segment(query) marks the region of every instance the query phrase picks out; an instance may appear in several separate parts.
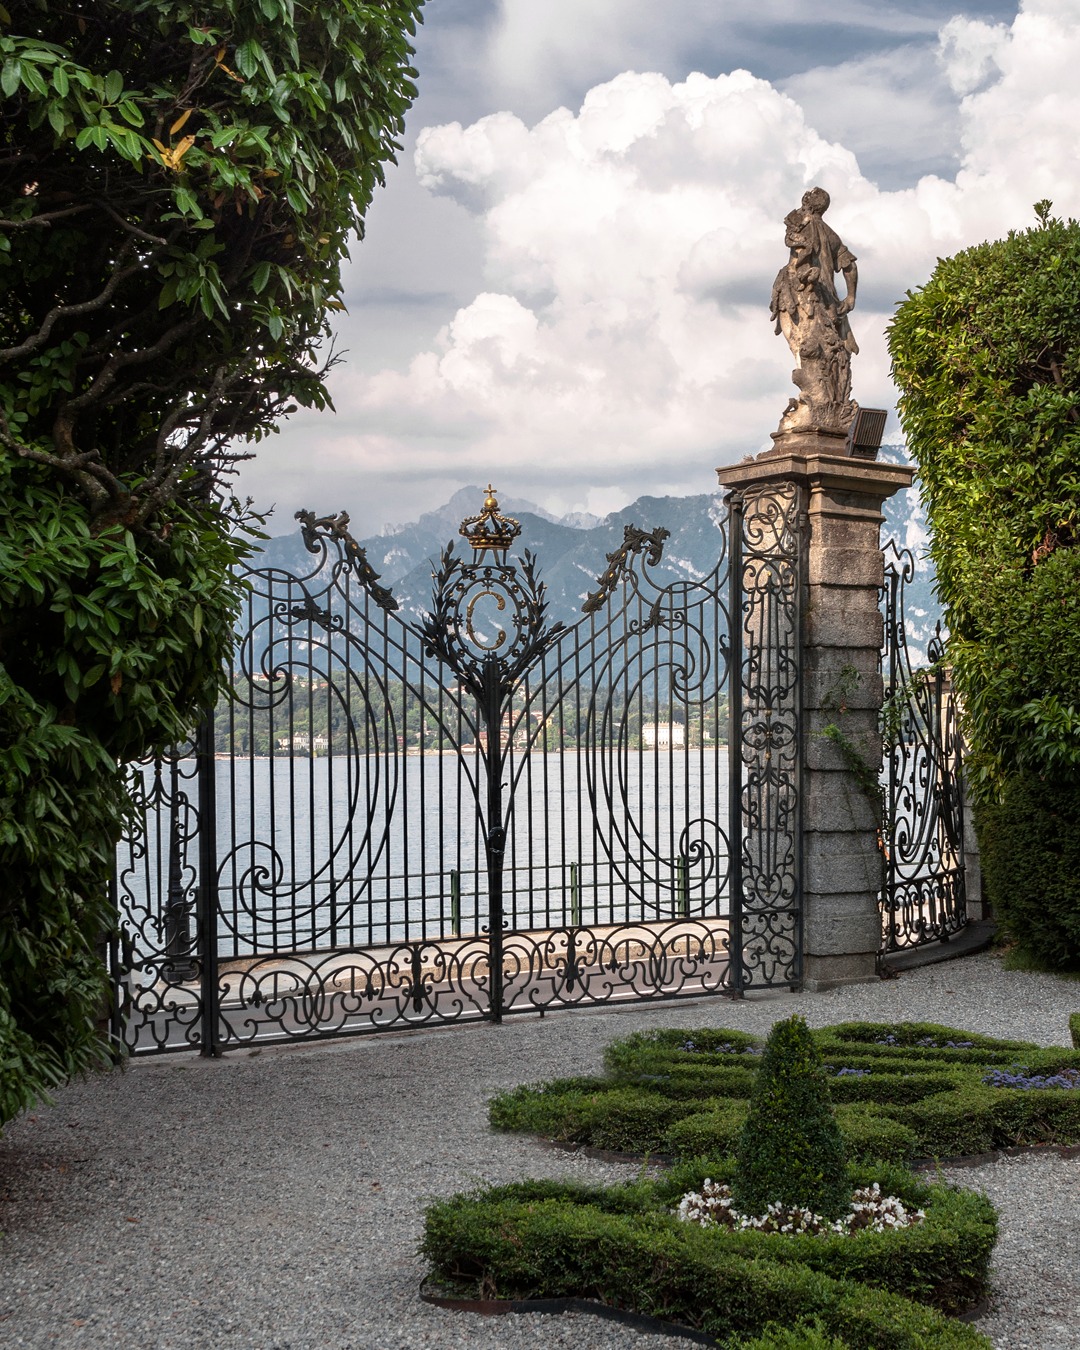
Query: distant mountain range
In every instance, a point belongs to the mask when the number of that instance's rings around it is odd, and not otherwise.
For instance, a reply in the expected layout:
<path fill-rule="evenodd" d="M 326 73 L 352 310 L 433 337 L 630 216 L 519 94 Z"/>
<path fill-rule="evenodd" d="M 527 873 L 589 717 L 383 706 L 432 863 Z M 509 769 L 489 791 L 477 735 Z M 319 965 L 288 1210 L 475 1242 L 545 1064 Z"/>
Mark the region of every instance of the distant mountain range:
<path fill-rule="evenodd" d="M 606 567 L 606 556 L 621 547 L 627 523 L 649 530 L 661 525 L 669 531 L 660 564 L 650 572 L 661 584 L 706 576 L 716 565 L 719 554 L 719 527 L 724 515 L 722 493 L 679 497 L 642 496 L 625 508 L 600 518 L 579 511 L 560 518 L 525 500 L 499 494 L 500 511 L 520 521 L 521 533 L 515 553 L 527 547 L 538 559 L 540 576 L 547 586 L 550 617 L 570 624 L 580 617 L 582 603 Z M 471 551 L 457 533 L 462 520 L 481 511 L 485 494 L 478 486 L 459 489 L 446 504 L 386 533 L 358 540 L 382 585 L 391 589 L 405 617 L 416 617 L 430 606 L 433 569 L 448 541 L 468 558 Z M 933 569 L 925 555 L 927 537 L 923 507 L 914 489 L 896 495 L 885 504 L 882 538 L 912 549 L 916 574 L 906 590 L 908 642 L 921 653 L 941 611 L 933 592 Z M 298 528 L 266 541 L 253 566 L 269 566 L 300 575 L 309 573 L 312 561 Z M 883 447 L 882 458 L 906 463 L 902 447 Z"/>

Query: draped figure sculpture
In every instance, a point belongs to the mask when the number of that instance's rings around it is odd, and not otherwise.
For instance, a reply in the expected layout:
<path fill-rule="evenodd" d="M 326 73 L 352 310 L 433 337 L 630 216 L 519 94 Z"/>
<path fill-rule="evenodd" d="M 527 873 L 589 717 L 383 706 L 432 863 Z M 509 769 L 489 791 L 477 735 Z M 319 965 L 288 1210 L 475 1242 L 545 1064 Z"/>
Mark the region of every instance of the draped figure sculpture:
<path fill-rule="evenodd" d="M 801 206 L 785 217 L 785 242 L 791 251 L 787 265 L 779 271 L 772 289 L 770 317 L 775 321 L 775 333 L 785 336 L 797 364 L 791 375 L 800 395 L 791 399 L 782 417 L 777 436 L 789 432 L 816 431 L 845 436 L 858 406 L 851 400 L 851 356 L 859 350 L 846 316 L 855 305 L 857 282 L 856 258 L 822 217 L 830 204 L 829 194 L 818 186 L 804 193 Z M 843 275 L 846 288 L 843 300 L 838 296 L 836 274 Z"/>

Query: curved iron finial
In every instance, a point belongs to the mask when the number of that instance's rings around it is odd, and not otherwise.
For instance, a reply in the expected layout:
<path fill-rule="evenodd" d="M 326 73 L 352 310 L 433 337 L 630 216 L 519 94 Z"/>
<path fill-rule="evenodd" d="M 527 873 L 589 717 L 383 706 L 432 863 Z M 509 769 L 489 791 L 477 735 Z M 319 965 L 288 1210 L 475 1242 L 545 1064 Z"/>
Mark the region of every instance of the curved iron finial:
<path fill-rule="evenodd" d="M 662 558 L 663 543 L 671 533 L 660 525 L 648 533 L 635 525 L 629 524 L 624 527 L 624 537 L 622 545 L 615 551 L 606 555 L 608 567 L 598 579 L 598 590 L 589 594 L 581 607 L 584 614 L 594 613 L 600 610 L 612 594 L 626 570 L 628 561 L 632 554 L 640 554 L 647 549 L 647 563 L 651 566 L 657 566 Z"/>
<path fill-rule="evenodd" d="M 320 536 L 331 538 L 341 546 L 347 563 L 360 583 L 379 607 L 389 612 L 400 607 L 389 589 L 379 584 L 379 575 L 368 561 L 366 552 L 357 542 L 348 530 L 350 518 L 348 512 L 317 518 L 313 511 L 302 510 L 295 512 L 295 518 L 300 522 L 305 545 L 309 552 L 318 553 L 320 548 Z"/>

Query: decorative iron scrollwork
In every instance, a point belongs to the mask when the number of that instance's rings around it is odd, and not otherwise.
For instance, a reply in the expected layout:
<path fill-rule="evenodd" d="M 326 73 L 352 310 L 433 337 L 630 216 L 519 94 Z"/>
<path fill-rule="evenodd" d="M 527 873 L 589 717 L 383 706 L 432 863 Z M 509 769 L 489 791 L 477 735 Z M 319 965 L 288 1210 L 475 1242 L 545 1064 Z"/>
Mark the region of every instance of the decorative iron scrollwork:
<path fill-rule="evenodd" d="M 560 622 L 546 624 L 548 605 L 545 585 L 538 579 L 535 555 L 525 549 L 519 564 L 497 563 L 468 563 L 455 554 L 452 542 L 444 551 L 435 577 L 432 609 L 423 619 L 419 628 L 426 654 L 447 665 L 478 699 L 490 699 L 495 691 L 500 702 L 512 693 L 523 673 L 553 647 L 566 627 Z M 485 597 L 493 598 L 500 614 L 506 614 L 506 628 L 500 626 L 494 641 L 486 641 L 477 628 L 476 606 Z M 499 710 L 491 709 L 497 723 Z"/>
<path fill-rule="evenodd" d="M 348 530 L 350 515 L 343 511 L 334 516 L 316 517 L 312 511 L 300 510 L 295 513 L 295 518 L 300 522 L 305 545 L 310 553 L 318 553 L 322 545 L 320 535 L 334 540 L 340 544 L 348 565 L 379 607 L 388 611 L 396 610 L 399 604 L 389 589 L 378 584 L 380 574 L 374 571 L 367 558 L 366 552 L 357 542 Z"/>
<path fill-rule="evenodd" d="M 661 561 L 664 541 L 670 537 L 670 531 L 663 527 L 657 527 L 647 532 L 632 524 L 624 526 L 624 540 L 619 548 L 606 556 L 608 567 L 597 580 L 598 590 L 588 595 L 582 606 L 582 613 L 589 614 L 599 612 L 614 593 L 621 580 L 628 575 L 630 559 L 646 552 L 646 563 L 650 566 L 657 566 Z"/>
<path fill-rule="evenodd" d="M 127 957 L 117 948 L 118 1011 L 136 1052 L 355 1033 L 621 999 L 654 999 L 796 981 L 799 973 L 798 808 L 798 494 L 739 501 L 739 515 L 716 530 L 717 564 L 703 577 L 661 584 L 655 575 L 669 531 L 629 526 L 575 624 L 553 622 L 534 554 L 505 558 L 518 523 L 500 515 L 490 488 L 483 513 L 464 523 L 473 561 L 447 548 L 436 566 L 431 611 L 415 622 L 402 615 L 348 531 L 348 517 L 297 513 L 316 562 L 304 577 L 271 566 L 246 571 L 247 612 L 229 683 L 199 760 L 198 882 L 179 853 L 168 887 L 168 842 L 152 845 L 145 883 L 118 877 Z M 154 819 L 184 792 L 148 792 L 146 844 Z M 200 971 L 197 984 L 180 978 L 188 956 Z"/>
<path fill-rule="evenodd" d="M 801 722 L 800 661 L 801 534 L 805 526 L 802 495 L 795 483 L 765 484 L 736 495 L 731 524 L 739 600 L 737 632 L 732 636 L 738 664 L 736 741 L 741 762 L 740 783 L 741 845 L 733 862 L 734 883 L 742 896 L 733 936 L 738 948 L 737 977 L 741 987 L 797 982 L 801 976 L 801 916 L 799 752 Z"/>
<path fill-rule="evenodd" d="M 289 618 L 298 622 L 311 622 L 327 630 L 336 626 L 339 630 L 342 625 L 340 616 L 336 616 L 327 608 L 316 605 L 313 598 L 306 594 L 303 603 L 288 607 L 287 612 Z"/>

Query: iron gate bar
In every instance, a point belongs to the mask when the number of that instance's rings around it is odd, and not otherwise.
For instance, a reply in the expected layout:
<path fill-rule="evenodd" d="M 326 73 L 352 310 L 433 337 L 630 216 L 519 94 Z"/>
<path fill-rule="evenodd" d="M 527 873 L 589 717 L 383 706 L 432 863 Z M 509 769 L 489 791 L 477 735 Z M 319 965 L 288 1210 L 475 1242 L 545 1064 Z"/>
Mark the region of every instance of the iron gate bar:
<path fill-rule="evenodd" d="M 200 769 L 198 781 L 199 843 L 199 879 L 197 893 L 198 960 L 200 969 L 201 1029 L 201 1053 L 215 1058 L 220 1055 L 220 983 L 217 934 L 218 896 L 216 779 L 213 719 L 207 715 L 200 726 L 197 738 L 197 752 Z"/>
<path fill-rule="evenodd" d="M 728 769 L 729 773 L 728 803 L 729 815 L 729 893 L 734 901 L 729 910 L 729 953 L 732 991 L 738 998 L 743 996 L 745 985 L 742 921 L 743 871 L 742 829 L 743 815 L 743 765 L 741 752 L 743 719 L 743 681 L 741 677 L 730 680 L 729 699 Z M 744 562 L 745 497 L 737 489 L 728 495 L 729 544 L 731 559 L 729 584 L 730 592 L 729 660 L 732 670 L 741 673 L 744 667 L 743 626 L 741 621 Z"/>

